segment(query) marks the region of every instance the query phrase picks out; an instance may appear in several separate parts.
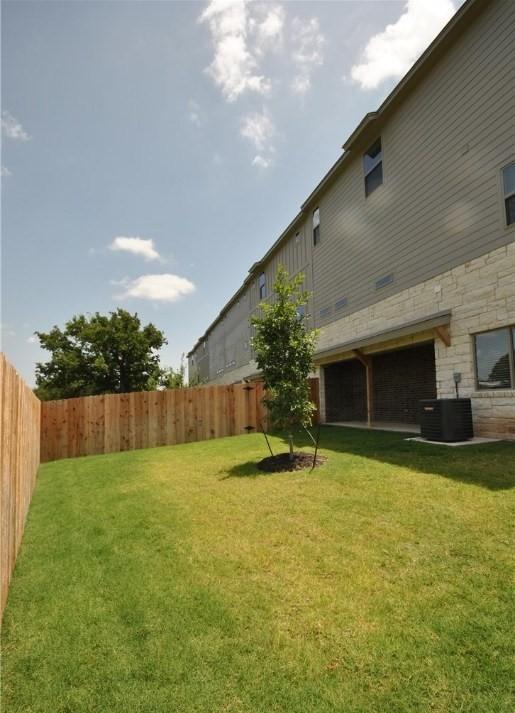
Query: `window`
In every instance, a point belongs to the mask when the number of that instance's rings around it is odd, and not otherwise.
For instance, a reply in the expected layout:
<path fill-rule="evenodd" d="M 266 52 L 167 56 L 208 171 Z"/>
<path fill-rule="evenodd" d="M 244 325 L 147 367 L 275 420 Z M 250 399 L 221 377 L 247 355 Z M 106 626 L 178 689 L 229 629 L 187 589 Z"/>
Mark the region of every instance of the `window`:
<path fill-rule="evenodd" d="M 514 327 L 495 330 L 475 335 L 474 339 L 475 351 L 477 386 L 479 390 L 492 389 L 511 389 L 515 383 L 514 365 L 515 331 Z"/>
<path fill-rule="evenodd" d="M 506 221 L 507 225 L 515 224 L 515 161 L 513 163 L 505 167 L 502 172 L 503 176 L 503 194 L 505 206 Z"/>
<path fill-rule="evenodd" d="M 378 139 L 368 150 L 364 155 L 363 159 L 365 180 L 365 193 L 367 197 L 369 195 L 383 183 L 382 156 L 381 139 Z"/>
<path fill-rule="evenodd" d="M 306 307 L 305 305 L 302 305 L 298 306 L 296 311 L 297 315 L 297 319 L 300 321 L 304 319 L 306 315 Z"/>
<path fill-rule="evenodd" d="M 376 289 L 380 289 L 384 287 L 393 283 L 394 282 L 394 278 L 393 274 L 388 274 L 378 279 L 375 283 L 375 287 Z"/>
<path fill-rule="evenodd" d="M 260 299 L 264 299 L 266 296 L 266 278 L 265 273 L 261 273 L 259 276 L 258 287 L 259 285 L 259 295 Z"/>
<path fill-rule="evenodd" d="M 320 242 L 320 213 L 319 208 L 316 208 L 313 213 L 313 244 L 316 245 Z"/>

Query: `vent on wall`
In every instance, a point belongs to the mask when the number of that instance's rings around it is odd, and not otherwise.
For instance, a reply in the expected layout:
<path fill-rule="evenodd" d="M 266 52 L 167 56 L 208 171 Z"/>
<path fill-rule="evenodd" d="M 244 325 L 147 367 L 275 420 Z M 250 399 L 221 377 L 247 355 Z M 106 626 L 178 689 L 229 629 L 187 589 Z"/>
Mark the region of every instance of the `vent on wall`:
<path fill-rule="evenodd" d="M 334 306 L 335 308 L 335 310 L 339 310 L 347 306 L 347 298 L 342 298 L 337 301 L 336 301 Z"/>
<path fill-rule="evenodd" d="M 380 289 L 388 285 L 393 283 L 394 279 L 394 278 L 393 274 L 389 274 L 382 277 L 375 282 L 375 287 L 376 289 Z"/>
<path fill-rule="evenodd" d="M 319 313 L 321 318 L 327 317 L 331 312 L 331 308 L 330 307 L 321 308 Z"/>

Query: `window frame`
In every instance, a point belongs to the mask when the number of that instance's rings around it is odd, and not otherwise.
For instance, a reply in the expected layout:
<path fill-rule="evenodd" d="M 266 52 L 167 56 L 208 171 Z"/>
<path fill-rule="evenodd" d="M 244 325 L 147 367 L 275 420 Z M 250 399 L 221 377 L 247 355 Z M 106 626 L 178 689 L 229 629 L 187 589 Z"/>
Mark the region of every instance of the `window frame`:
<path fill-rule="evenodd" d="M 312 212 L 312 230 L 313 246 L 319 245 L 321 235 L 320 226 L 321 222 L 320 215 L 320 209 L 318 205 Z M 318 222 L 315 226 L 315 215 L 317 215 Z"/>
<path fill-rule="evenodd" d="M 515 196 L 515 188 L 513 191 L 506 193 L 505 191 L 504 178 L 504 171 L 508 168 L 515 165 L 515 158 L 505 163 L 503 163 L 500 168 L 499 174 L 500 174 L 499 182 L 502 200 L 503 221 L 505 229 L 514 229 L 515 221 L 511 222 L 512 223 L 508 222 L 507 200 Z"/>
<path fill-rule="evenodd" d="M 378 136 L 377 138 L 362 155 L 363 179 L 365 198 L 367 198 L 371 195 L 384 184 L 384 169 L 383 162 L 384 154 L 382 141 L 382 137 Z M 367 178 L 372 172 L 376 170 L 378 166 L 381 166 L 381 182 L 374 188 L 370 192 L 367 188 Z M 367 170 L 365 163 L 366 161 L 366 157 L 369 156 L 369 152 L 379 143 L 380 147 L 380 159 L 375 161 L 375 163 Z"/>
<path fill-rule="evenodd" d="M 486 393 L 490 393 L 502 391 L 511 391 L 515 390 L 515 324 L 508 324 L 472 334 L 472 343 L 474 366 L 474 372 L 475 388 L 477 392 Z M 510 382 L 509 386 L 490 387 L 480 385 L 478 370 L 477 347 L 477 337 L 494 332 L 505 331 L 507 332 L 508 338 L 508 358 Z"/>

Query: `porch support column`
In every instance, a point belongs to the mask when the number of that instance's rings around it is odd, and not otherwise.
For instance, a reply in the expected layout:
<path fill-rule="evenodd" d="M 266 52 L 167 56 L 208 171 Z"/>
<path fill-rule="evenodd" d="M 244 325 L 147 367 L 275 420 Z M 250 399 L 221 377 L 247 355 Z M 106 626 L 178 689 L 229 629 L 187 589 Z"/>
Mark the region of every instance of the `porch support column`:
<path fill-rule="evenodd" d="M 370 429 L 372 425 L 373 417 L 373 380 L 372 359 L 369 355 L 365 355 L 361 350 L 355 349 L 353 352 L 354 356 L 362 363 L 365 369 L 366 379 L 366 396 L 367 418 L 367 425 Z"/>

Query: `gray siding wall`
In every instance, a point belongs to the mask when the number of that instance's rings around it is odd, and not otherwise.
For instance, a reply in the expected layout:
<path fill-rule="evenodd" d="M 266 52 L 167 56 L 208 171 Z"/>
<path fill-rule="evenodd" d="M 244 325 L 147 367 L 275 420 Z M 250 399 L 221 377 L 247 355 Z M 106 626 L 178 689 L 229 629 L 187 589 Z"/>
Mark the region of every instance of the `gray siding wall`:
<path fill-rule="evenodd" d="M 208 361 L 208 376 L 205 375 L 205 369 L 201 368 L 205 360 L 201 343 L 190 359 L 196 366 L 190 367 L 190 373 L 197 373 L 201 381 L 212 381 L 250 364 L 253 355 L 250 343 L 252 334 L 249 318 L 256 312 L 260 302 L 258 284 L 259 273 L 266 272 L 267 298 L 271 295 L 273 285 L 279 265 L 283 264 L 291 276 L 302 272 L 305 276 L 305 288 L 311 291 L 312 277 L 312 270 L 310 262 L 311 248 L 311 227 L 298 226 L 263 266 L 259 268 L 245 291 L 215 325 L 207 337 Z M 249 373 L 255 368 L 249 366 Z"/>
<path fill-rule="evenodd" d="M 306 288 L 315 294 L 308 308 L 313 326 L 323 326 L 465 262 L 515 240 L 515 226 L 505 227 L 501 186 L 501 168 L 515 158 L 515 0 L 495 0 L 445 54 L 377 132 L 382 141 L 384 183 L 366 199 L 361 150 L 347 160 L 344 169 L 328 185 L 316 203 L 309 207 L 303 220 L 254 275 L 243 296 L 212 329 L 208 337 L 208 365 L 209 381 L 251 362 L 252 350 L 243 348 L 251 336 L 249 318 L 259 305 L 258 274 L 265 271 L 269 296 L 279 264 L 284 264 L 291 275 L 304 272 Z M 319 245 L 312 245 L 312 209 L 320 207 L 321 231 Z M 391 274 L 394 282 L 376 290 L 376 281 Z M 194 354 L 200 356 L 201 345 Z"/>
<path fill-rule="evenodd" d="M 365 198 L 361 152 L 348 162 L 345 170 L 320 199 L 321 241 L 314 249 L 315 318 L 318 326 L 326 324 L 514 240 L 514 229 L 505 227 L 500 182 L 500 168 L 515 159 L 515 1 L 496 0 L 439 62 L 389 119 L 381 130 L 384 184 Z M 376 290 L 375 281 L 391 273 L 394 282 Z M 337 311 L 334 304 L 343 297 L 348 298 L 346 307 Z"/>
<path fill-rule="evenodd" d="M 190 384 L 203 383 L 210 380 L 209 359 L 209 349 L 207 341 L 201 343 L 192 355 L 188 358 L 188 379 Z"/>
<path fill-rule="evenodd" d="M 247 364 L 250 360 L 250 338 L 249 329 L 250 297 L 248 289 L 241 295 L 237 301 L 217 323 L 208 336 L 207 340 L 209 355 L 209 380 L 215 380 L 223 374 Z M 195 353 L 199 352 L 200 346 Z"/>

